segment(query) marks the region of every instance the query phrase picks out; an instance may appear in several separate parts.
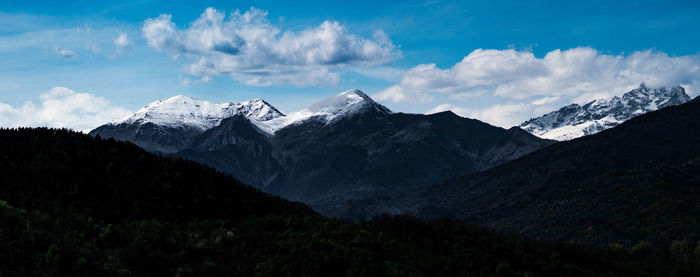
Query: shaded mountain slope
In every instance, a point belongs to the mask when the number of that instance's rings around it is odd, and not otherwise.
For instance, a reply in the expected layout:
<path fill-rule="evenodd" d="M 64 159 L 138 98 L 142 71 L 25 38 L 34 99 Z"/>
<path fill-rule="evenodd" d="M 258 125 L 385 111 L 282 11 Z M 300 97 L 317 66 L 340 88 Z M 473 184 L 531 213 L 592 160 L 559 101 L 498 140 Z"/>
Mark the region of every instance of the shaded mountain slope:
<path fill-rule="evenodd" d="M 636 117 L 616 127 L 594 135 L 556 144 L 484 172 L 453 179 L 437 185 L 427 187 L 415 195 L 406 198 L 416 202 L 408 210 L 417 215 L 428 218 L 439 217 L 463 218 L 471 222 L 504 230 L 527 234 L 533 237 L 560 240 L 577 240 L 595 244 L 613 241 L 646 240 L 671 240 L 681 237 L 698 238 L 700 234 L 700 211 L 695 203 L 700 199 L 700 101 L 695 100 L 683 105 L 663 109 Z"/>
<path fill-rule="evenodd" d="M 510 132 L 475 120 L 462 118 L 450 112 L 429 115 L 364 113 L 321 128 L 311 125 L 298 125 L 281 130 L 276 136 L 276 148 L 288 178 L 270 190 L 295 199 L 312 199 L 312 206 L 322 200 L 321 205 L 332 205 L 339 197 L 362 198 L 384 192 L 409 188 L 484 169 L 515 158 L 547 145 L 549 141 L 543 141 L 525 133 Z M 284 191 L 290 187 L 294 191 Z"/>
<path fill-rule="evenodd" d="M 187 147 L 191 142 L 193 138 L 202 133 L 201 129 L 189 126 L 182 126 L 174 127 L 158 125 L 150 122 L 140 124 L 125 124 L 103 125 L 91 131 L 90 135 L 116 139 L 122 141 L 129 141 L 143 148 L 154 152 L 165 153 L 170 153 L 178 151 Z"/>
<path fill-rule="evenodd" d="M 244 116 L 237 115 L 230 118 L 224 119 L 219 126 L 213 128 L 194 138 L 189 147 L 175 155 L 197 161 L 201 161 L 223 172 L 229 173 L 246 183 L 255 185 L 264 188 L 266 184 L 269 184 L 282 169 L 278 162 L 273 156 L 273 149 L 270 137 L 262 132 Z"/>

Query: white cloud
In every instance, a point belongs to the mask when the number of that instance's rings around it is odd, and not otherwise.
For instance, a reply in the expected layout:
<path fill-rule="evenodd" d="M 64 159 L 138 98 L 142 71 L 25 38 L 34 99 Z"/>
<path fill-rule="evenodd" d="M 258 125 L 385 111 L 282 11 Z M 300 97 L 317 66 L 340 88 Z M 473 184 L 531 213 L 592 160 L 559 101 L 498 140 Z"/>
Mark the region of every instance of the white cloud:
<path fill-rule="evenodd" d="M 475 111 L 470 114 L 472 117 L 496 126 L 507 128 L 518 125 L 521 123 L 523 116 L 529 115 L 531 112 L 530 106 L 525 104 L 504 104 L 502 105 L 496 105 L 483 109 Z"/>
<path fill-rule="evenodd" d="M 377 31 L 371 39 L 360 37 L 351 33 L 340 23 L 332 21 L 325 21 L 316 27 L 294 32 L 283 32 L 267 20 L 267 12 L 253 8 L 244 12 L 235 11 L 227 17 L 224 13 L 208 7 L 202 15 L 185 29 L 179 29 L 171 20 L 171 15 L 164 15 L 146 20 L 142 29 L 144 36 L 151 47 L 169 52 L 186 60 L 185 72 L 195 76 L 226 75 L 247 85 L 264 86 L 290 84 L 301 86 L 330 85 L 338 82 L 340 74 L 333 69 L 353 66 L 364 67 L 385 64 L 401 56 L 400 52 L 382 31 Z"/>
<path fill-rule="evenodd" d="M 461 61 L 448 69 L 437 68 L 435 64 L 421 64 L 411 69 L 404 74 L 400 82 L 373 96 L 377 99 L 398 102 L 422 102 L 431 101 L 433 92 L 448 94 L 452 97 L 478 90 L 486 90 L 497 96 L 513 99 L 523 99 L 540 96 L 550 97 L 565 96 L 582 100 L 588 100 L 615 95 L 628 91 L 643 82 L 652 87 L 683 85 L 687 88 L 700 86 L 700 56 L 696 55 L 673 57 L 661 52 L 648 50 L 634 52 L 628 55 L 607 55 L 588 47 L 580 47 L 566 50 L 555 50 L 548 53 L 542 58 L 537 58 L 530 51 L 476 49 Z"/>
<path fill-rule="evenodd" d="M 405 102 L 424 103 L 428 103 L 433 101 L 433 96 L 427 93 L 415 91 L 408 92 L 400 87 L 396 85 L 384 90 L 378 93 L 371 96 L 374 99 L 380 101 Z"/>
<path fill-rule="evenodd" d="M 458 100 L 462 100 L 475 98 L 486 94 L 490 92 L 489 91 L 485 89 L 476 89 L 472 91 L 453 93 L 449 95 L 450 99 Z"/>
<path fill-rule="evenodd" d="M 65 59 L 70 60 L 71 60 L 78 56 L 77 55 L 74 51 L 58 47 L 54 47 L 54 51 L 61 57 Z"/>
<path fill-rule="evenodd" d="M 554 103 L 560 100 L 560 96 L 547 96 L 533 101 L 532 100 L 531 104 L 536 106 L 540 106 L 548 104 Z"/>
<path fill-rule="evenodd" d="M 128 36 L 127 34 L 123 32 L 119 32 L 118 36 L 114 40 L 113 42 L 115 46 L 119 49 L 122 49 L 126 47 L 131 44 L 130 39 L 129 41 Z"/>
<path fill-rule="evenodd" d="M 507 128 L 521 124 L 520 123 L 519 118 L 531 113 L 532 110 L 530 106 L 525 104 L 510 104 L 496 105 L 486 108 L 473 110 L 453 105 L 454 104 L 441 104 L 427 111 L 426 114 L 430 114 L 449 110 L 460 116 L 475 119 L 497 126 Z"/>
<path fill-rule="evenodd" d="M 432 114 L 447 111 L 451 111 L 454 113 L 463 117 L 469 117 L 470 112 L 466 109 L 461 107 L 458 107 L 452 104 L 441 104 L 425 112 L 425 114 Z"/>
<path fill-rule="evenodd" d="M 360 67 L 352 68 L 352 71 L 372 78 L 377 79 L 384 80 L 392 82 L 396 82 L 400 81 L 402 77 L 405 72 L 405 70 L 393 67 L 385 66 L 373 66 L 371 67 Z"/>
<path fill-rule="evenodd" d="M 63 87 L 55 87 L 47 92 L 40 95 L 41 104 L 37 105 L 30 101 L 25 102 L 22 106 L 16 107 L 0 102 L 0 126 L 5 127 L 45 127 L 68 128 L 80 131 L 87 131 L 113 120 L 123 117 L 131 112 L 123 108 L 111 105 L 108 100 L 86 93 L 78 93 L 70 89 Z"/>

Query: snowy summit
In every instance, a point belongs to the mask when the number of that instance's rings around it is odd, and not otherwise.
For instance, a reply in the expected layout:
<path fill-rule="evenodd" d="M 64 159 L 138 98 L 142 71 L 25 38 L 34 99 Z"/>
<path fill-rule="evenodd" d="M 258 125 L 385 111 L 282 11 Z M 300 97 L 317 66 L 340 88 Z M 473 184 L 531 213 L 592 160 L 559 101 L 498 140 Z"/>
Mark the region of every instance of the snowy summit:
<path fill-rule="evenodd" d="M 583 136 L 590 135 L 615 126 L 638 115 L 669 106 L 679 105 L 691 100 L 682 87 L 649 89 L 643 82 L 639 87 L 626 93 L 621 97 L 616 96 L 611 98 L 595 100 L 584 105 L 572 104 L 536 118 L 530 119 L 519 126 L 529 132 L 542 138 L 560 140 L 568 140 Z"/>
<path fill-rule="evenodd" d="M 257 99 L 236 103 L 214 103 L 181 95 L 178 95 L 163 101 L 155 101 L 138 110 L 135 114 L 111 123 L 112 125 L 127 124 L 142 124 L 151 123 L 162 126 L 173 127 L 192 127 L 204 130 L 217 126 L 224 119 L 233 116 L 237 114 L 241 114 L 252 120 L 264 121 L 283 116 L 285 115 L 262 99 Z"/>
<path fill-rule="evenodd" d="M 156 101 L 147 105 L 128 117 L 109 123 L 114 126 L 125 124 L 130 125 L 134 124 L 139 125 L 150 123 L 160 126 L 178 128 L 189 127 L 204 131 L 217 126 L 224 119 L 239 114 L 243 115 L 261 130 L 269 135 L 273 135 L 277 131 L 287 126 L 303 122 L 307 120 L 317 120 L 326 123 L 351 115 L 366 111 L 377 111 L 383 113 L 392 113 L 389 109 L 375 102 L 368 96 L 358 89 L 353 89 L 321 100 L 302 110 L 285 115 L 268 103 L 261 99 L 256 99 L 238 103 L 214 103 L 181 95 L 175 96 L 163 101 Z"/>
<path fill-rule="evenodd" d="M 300 111 L 266 121 L 262 121 L 254 120 L 253 123 L 268 134 L 272 135 L 277 131 L 285 127 L 309 120 L 318 120 L 325 123 L 329 123 L 341 118 L 366 111 L 377 111 L 383 113 L 392 113 L 389 109 L 377 103 L 364 93 L 357 89 L 352 89 L 330 97 L 323 99 Z"/>

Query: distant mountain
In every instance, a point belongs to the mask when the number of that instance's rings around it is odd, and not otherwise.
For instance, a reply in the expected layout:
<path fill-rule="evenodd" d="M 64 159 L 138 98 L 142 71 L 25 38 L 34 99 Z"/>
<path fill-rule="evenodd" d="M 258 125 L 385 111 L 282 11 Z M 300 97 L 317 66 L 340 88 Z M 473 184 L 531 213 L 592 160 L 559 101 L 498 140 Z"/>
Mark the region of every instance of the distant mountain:
<path fill-rule="evenodd" d="M 533 134 L 546 139 L 567 140 L 596 133 L 615 126 L 635 116 L 666 107 L 682 104 L 690 100 L 683 87 L 649 89 L 643 82 L 640 87 L 626 93 L 621 97 L 616 96 L 608 99 L 601 99 L 590 102 L 582 106 L 575 104 L 568 105 L 558 110 L 536 118 L 531 119 L 521 124 L 520 127 Z"/>
<path fill-rule="evenodd" d="M 149 104 L 132 115 L 96 128 L 89 133 L 93 136 L 110 137 L 120 140 L 131 141 L 147 150 L 155 152 L 170 153 L 176 152 L 185 148 L 195 136 L 200 134 L 206 130 L 218 125 L 223 119 L 238 115 L 242 115 L 248 118 L 261 121 L 273 119 L 284 115 L 262 99 L 258 99 L 237 103 L 221 103 L 217 104 L 185 96 L 179 95 L 163 101 L 157 101 Z"/>
<path fill-rule="evenodd" d="M 358 90 L 350 90 L 322 100 L 300 111 L 266 120 L 262 120 L 240 114 L 221 121 L 219 125 L 193 136 L 181 150 L 171 154 L 207 164 L 268 192 L 304 202 L 326 215 L 350 217 L 366 217 L 374 215 L 377 211 L 353 204 L 381 195 L 483 170 L 516 158 L 553 143 L 536 137 L 516 127 L 507 130 L 475 120 L 460 117 L 450 112 L 429 115 L 394 113 Z M 156 141 L 167 141 L 173 136 L 167 132 L 149 137 Z"/>
<path fill-rule="evenodd" d="M 700 239 L 700 208 L 697 204 L 700 199 L 700 100 L 696 99 L 685 104 L 665 108 L 635 117 L 615 127 L 590 136 L 559 143 L 488 170 L 423 188 L 420 192 L 394 195 L 394 203 L 404 203 L 404 211 L 426 218 L 445 217 L 462 219 L 501 230 L 524 234 L 536 238 L 563 241 L 571 240 L 595 244 L 615 242 L 655 241 L 687 238 L 693 240 Z"/>

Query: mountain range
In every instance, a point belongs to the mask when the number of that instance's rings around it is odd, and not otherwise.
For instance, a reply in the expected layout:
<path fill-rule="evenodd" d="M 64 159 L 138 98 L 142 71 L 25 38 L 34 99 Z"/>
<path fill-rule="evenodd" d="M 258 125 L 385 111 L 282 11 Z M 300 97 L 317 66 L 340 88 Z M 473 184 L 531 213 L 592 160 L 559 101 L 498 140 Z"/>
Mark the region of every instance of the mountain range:
<path fill-rule="evenodd" d="M 548 148 L 556 141 L 539 138 L 517 127 L 505 130 L 473 119 L 459 117 L 450 111 L 429 115 L 396 113 L 376 102 L 359 90 L 350 90 L 317 102 L 302 110 L 284 115 L 268 103 L 260 99 L 237 103 L 212 104 L 206 101 L 180 96 L 151 103 L 133 115 L 97 128 L 90 135 L 131 141 L 152 152 L 189 159 L 214 167 L 264 191 L 305 203 L 325 215 L 357 219 L 367 218 L 379 213 L 411 213 L 421 217 L 446 216 L 466 219 L 473 216 L 471 211 L 478 210 L 508 198 L 502 192 L 472 200 L 466 209 L 454 199 L 443 207 L 425 199 L 470 198 L 452 190 L 460 186 L 449 185 L 428 189 L 425 196 L 407 193 L 424 190 L 427 185 L 462 176 L 481 176 L 492 168 L 532 153 L 550 159 L 538 158 L 536 164 L 522 163 L 517 170 L 510 168 L 477 183 L 484 184 L 496 182 L 518 171 L 516 181 L 533 174 L 527 182 L 536 182 L 553 174 L 560 174 L 581 182 L 619 168 L 635 168 L 634 161 L 622 160 L 613 163 L 617 157 L 598 156 L 583 158 L 601 151 L 591 147 L 586 154 L 574 151 L 565 155 L 548 152 L 568 144 L 560 143 Z M 544 131 L 538 135 L 564 134 L 567 139 L 577 135 L 565 130 L 578 129 L 593 134 L 650 111 L 684 103 L 689 99 L 682 87 L 650 89 L 643 84 L 639 88 L 612 99 L 594 101 L 583 106 L 571 105 L 523 124 L 525 129 Z M 515 220 L 507 220 L 504 229 L 521 232 L 511 228 L 528 226 L 513 225 Z M 480 223 L 496 226 L 492 217 L 498 213 L 492 213 Z M 594 167 L 605 164 L 610 165 L 594 172 L 576 173 Z M 570 158 L 580 162 L 576 170 L 568 169 Z M 632 152 L 645 149 L 633 149 L 619 157 L 636 156 Z M 433 212 L 430 207 L 440 207 L 444 212 Z M 557 173 L 563 168 L 574 173 Z M 669 147 L 650 143 L 649 147 Z M 608 143 L 614 139 L 605 139 L 602 143 Z M 527 199 L 520 195 L 512 199 Z M 491 197 L 493 202 L 481 202 Z M 538 232 L 532 236 L 547 236 Z M 469 189 L 470 195 L 478 191 Z M 521 172 L 529 168 L 533 171 Z"/>
<path fill-rule="evenodd" d="M 163 101 L 157 101 L 149 104 L 139 110 L 135 113 L 122 119 L 109 123 L 92 130 L 90 134 L 98 134 L 104 137 L 111 137 L 119 140 L 130 141 L 152 152 L 173 153 L 181 150 L 188 146 L 193 138 L 207 130 L 218 125 L 224 119 L 237 115 L 241 115 L 254 120 L 264 121 L 284 116 L 281 112 L 261 99 L 256 99 L 238 103 L 214 103 L 185 96 L 179 95 Z"/>
<path fill-rule="evenodd" d="M 553 143 L 553 141 L 538 138 L 516 127 L 507 130 L 475 120 L 460 117 L 451 112 L 428 115 L 396 113 L 377 103 L 359 90 L 350 90 L 315 103 L 300 111 L 284 115 L 262 100 L 243 102 L 249 104 L 212 104 L 181 96 L 150 104 L 131 117 L 99 127 L 92 131 L 90 135 L 131 141 L 148 150 L 198 161 L 230 174 L 247 183 L 271 193 L 307 203 L 325 215 L 359 218 L 375 215 L 376 211 L 357 205 L 366 199 L 483 170 L 516 158 Z M 170 113 L 175 116 L 160 116 Z"/>
<path fill-rule="evenodd" d="M 700 272 L 700 208 L 700 98 L 635 116 L 616 126 L 584 137 L 556 143 L 536 137 L 518 128 L 503 129 L 446 112 L 432 115 L 394 113 L 354 89 L 319 102 L 299 112 L 283 115 L 260 99 L 254 110 L 238 104 L 210 104 L 181 96 L 148 106 L 141 114 L 108 124 L 104 129 L 139 132 L 144 125 L 159 130 L 191 130 L 175 141 L 187 142 L 166 152 L 151 148 L 155 155 L 131 144 L 64 130 L 40 128 L 0 129 L 0 274 L 11 276 L 43 275 L 88 276 L 161 276 L 281 275 L 438 276 L 471 275 L 522 276 L 697 276 Z M 307 206 L 272 196 L 240 182 L 230 175 L 241 176 L 266 191 L 300 198 L 324 214 L 366 219 L 368 215 L 386 212 L 401 215 L 383 215 L 354 224 L 321 216 Z M 172 147 L 154 133 L 138 142 L 150 147 Z M 472 171 L 456 177 L 430 182 L 457 169 Z M 209 163 L 215 170 L 187 159 Z"/>
<path fill-rule="evenodd" d="M 523 129 L 542 138 L 558 140 L 568 140 L 583 136 L 590 135 L 615 126 L 636 116 L 665 107 L 682 104 L 690 100 L 683 87 L 663 88 L 648 88 L 643 82 L 639 87 L 624 94 L 620 97 L 616 96 L 611 98 L 592 101 L 583 105 L 571 104 L 539 117 L 530 119 L 519 126 Z"/>

